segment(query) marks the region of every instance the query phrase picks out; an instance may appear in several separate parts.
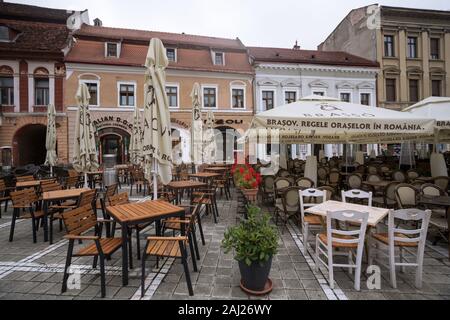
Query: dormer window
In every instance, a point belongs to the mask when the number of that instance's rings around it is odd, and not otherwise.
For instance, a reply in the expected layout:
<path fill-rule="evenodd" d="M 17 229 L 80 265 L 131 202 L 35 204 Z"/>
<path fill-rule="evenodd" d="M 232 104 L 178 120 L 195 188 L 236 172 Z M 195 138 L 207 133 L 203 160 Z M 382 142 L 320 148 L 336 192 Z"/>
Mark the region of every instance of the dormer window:
<path fill-rule="evenodd" d="M 117 43 L 108 42 L 107 44 L 106 42 L 106 57 L 110 57 L 117 58 L 119 57 L 119 44 Z"/>
<path fill-rule="evenodd" d="M 9 41 L 10 39 L 9 28 L 5 26 L 0 26 L 0 41 Z"/>
<path fill-rule="evenodd" d="M 215 52 L 214 55 L 214 64 L 217 65 L 222 65 L 226 64 L 224 62 L 224 53 L 222 52 Z"/>
<path fill-rule="evenodd" d="M 177 58 L 176 60 L 176 49 L 172 48 L 166 48 L 166 53 L 167 57 L 170 62 L 176 62 Z"/>

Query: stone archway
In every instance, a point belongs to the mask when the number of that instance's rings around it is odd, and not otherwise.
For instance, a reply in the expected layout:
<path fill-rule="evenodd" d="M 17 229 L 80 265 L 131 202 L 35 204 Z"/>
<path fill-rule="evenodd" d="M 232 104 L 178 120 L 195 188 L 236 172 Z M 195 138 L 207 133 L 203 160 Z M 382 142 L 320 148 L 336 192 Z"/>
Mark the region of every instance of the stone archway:
<path fill-rule="evenodd" d="M 22 166 L 30 164 L 39 165 L 44 164 L 46 156 L 46 149 L 45 145 L 46 139 L 46 126 L 41 124 L 28 124 L 17 130 L 13 138 L 13 142 L 14 166 Z"/>

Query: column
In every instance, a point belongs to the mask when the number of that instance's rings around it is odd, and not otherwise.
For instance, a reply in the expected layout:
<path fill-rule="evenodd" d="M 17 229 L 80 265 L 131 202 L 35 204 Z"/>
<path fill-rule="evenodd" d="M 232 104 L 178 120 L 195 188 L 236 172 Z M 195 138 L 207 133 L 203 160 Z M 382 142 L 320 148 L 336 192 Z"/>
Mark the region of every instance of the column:
<path fill-rule="evenodd" d="M 426 98 L 430 96 L 431 96 L 430 89 L 431 88 L 430 81 L 430 73 L 429 62 L 430 54 L 429 37 L 429 33 L 427 29 L 426 31 L 422 31 L 422 64 L 423 71 L 422 86 L 422 99 Z"/>
<path fill-rule="evenodd" d="M 28 112 L 28 108 L 29 104 L 28 97 L 29 86 L 28 85 L 28 64 L 25 60 L 21 60 L 19 64 L 19 78 L 20 102 L 19 100 L 20 106 L 20 111 L 23 112 Z"/>
<path fill-rule="evenodd" d="M 399 36 L 398 45 L 399 51 L 400 73 L 400 80 L 399 87 L 400 97 L 400 103 L 404 103 L 409 101 L 407 88 L 408 88 L 407 70 L 406 59 L 406 49 L 407 45 L 406 38 L 406 29 L 399 29 Z"/>

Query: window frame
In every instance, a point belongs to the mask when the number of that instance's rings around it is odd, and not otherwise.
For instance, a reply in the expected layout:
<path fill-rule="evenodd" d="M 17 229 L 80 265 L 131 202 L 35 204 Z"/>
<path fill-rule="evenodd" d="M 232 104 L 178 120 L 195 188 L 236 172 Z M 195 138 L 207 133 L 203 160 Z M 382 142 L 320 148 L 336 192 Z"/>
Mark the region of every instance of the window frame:
<path fill-rule="evenodd" d="M 120 43 L 116 42 L 112 42 L 109 41 L 105 42 L 105 57 L 108 58 L 119 58 L 120 56 Z M 116 54 L 117 55 L 113 56 L 108 55 L 108 46 L 110 45 L 115 45 L 116 47 Z"/>
<path fill-rule="evenodd" d="M 219 108 L 218 103 L 218 85 L 203 85 L 201 86 L 202 90 L 202 109 L 209 110 L 215 110 Z M 215 91 L 215 107 L 205 107 L 205 89 L 214 89 Z"/>
<path fill-rule="evenodd" d="M 441 38 L 437 37 L 430 37 L 430 60 L 440 60 L 441 58 Z M 437 41 L 437 55 L 435 58 L 433 55 L 432 48 L 433 48 L 432 44 L 433 40 Z"/>
<path fill-rule="evenodd" d="M 225 66 L 225 53 L 221 51 L 214 51 L 213 54 L 213 61 L 214 65 L 218 65 Z M 222 55 L 222 64 L 220 64 L 216 63 L 216 56 L 219 55 L 217 54 Z"/>
<path fill-rule="evenodd" d="M 406 48 L 407 56 L 408 59 L 418 59 L 419 57 L 419 40 L 417 36 L 407 36 L 407 44 Z M 412 43 L 410 43 L 410 39 L 411 40 L 414 39 L 414 56 L 411 56 L 412 51 Z"/>
<path fill-rule="evenodd" d="M 283 90 L 283 99 L 285 104 L 292 103 L 293 103 L 299 100 L 299 90 L 295 88 L 286 88 L 284 89 Z M 295 95 L 295 100 L 293 102 L 289 102 L 287 101 L 286 96 L 287 93 L 294 93 Z"/>
<path fill-rule="evenodd" d="M 431 79 L 431 96 L 436 97 L 442 97 L 443 93 L 443 80 L 441 79 Z M 434 95 L 433 88 L 434 87 L 433 84 L 435 82 L 439 82 L 439 95 Z"/>
<path fill-rule="evenodd" d="M 178 49 L 169 47 L 167 48 L 166 49 L 166 55 L 169 62 L 175 62 L 176 64 L 177 60 L 177 50 Z M 174 60 L 170 60 L 168 54 L 168 50 L 173 50 L 174 52 Z"/>
<path fill-rule="evenodd" d="M 15 101 L 15 97 L 14 76 L 12 75 L 0 75 L 0 78 L 6 78 L 11 79 L 12 83 L 12 87 L 7 86 L 3 87 L 0 87 L 0 99 L 1 97 L 1 91 L 2 89 L 6 89 L 8 92 L 7 96 L 8 96 L 9 103 L 8 104 L 4 104 L 0 102 L 0 106 L 14 106 Z"/>
<path fill-rule="evenodd" d="M 391 34 L 384 34 L 383 37 L 383 53 L 384 57 L 391 58 L 395 57 L 396 52 L 395 49 L 395 36 Z M 387 43 L 388 45 L 390 42 L 391 47 L 391 54 L 388 54 L 388 50 Z M 387 42 L 386 39 L 388 37 L 393 41 L 389 42 Z"/>
<path fill-rule="evenodd" d="M 413 102 L 416 103 L 420 101 L 420 80 L 415 78 L 409 78 L 408 81 L 408 96 L 409 102 Z M 417 83 L 416 84 L 416 90 L 417 96 L 415 100 L 410 97 L 412 97 L 411 84 L 413 82 Z"/>
<path fill-rule="evenodd" d="M 43 107 L 47 107 L 51 100 L 50 97 L 50 78 L 48 75 L 47 77 L 43 76 L 34 76 L 33 79 L 34 99 L 33 104 L 34 106 Z M 38 96 L 37 91 L 38 90 L 44 90 L 46 89 L 47 91 L 47 101 L 43 101 L 45 102 L 42 104 L 38 104 L 37 101 Z M 46 80 L 48 83 L 48 87 L 46 88 L 38 88 L 35 82 L 40 80 Z"/>
<path fill-rule="evenodd" d="M 319 95 L 323 96 L 327 96 L 327 92 L 326 89 L 318 88 L 311 88 L 311 95 L 317 95 L 315 94 L 319 93 Z"/>
<path fill-rule="evenodd" d="M 180 107 L 180 87 L 178 83 L 166 83 L 166 85 L 165 90 L 167 90 L 168 87 L 172 87 L 176 88 L 177 92 L 176 93 L 177 105 L 175 106 L 170 106 L 170 101 L 168 97 L 169 108 L 172 109 L 179 109 Z M 167 96 L 167 91 L 166 91 L 165 92 Z"/>
<path fill-rule="evenodd" d="M 230 103 L 231 109 L 238 110 L 246 110 L 247 106 L 246 101 L 246 86 L 244 85 L 231 85 L 230 88 Z M 233 99 L 234 95 L 233 94 L 233 90 L 242 90 L 243 92 L 243 107 L 234 107 L 233 103 Z"/>
<path fill-rule="evenodd" d="M 397 88 L 397 79 L 395 78 L 386 78 L 385 81 L 385 98 L 386 102 L 391 103 L 396 103 L 398 99 Z M 394 98 L 393 100 L 389 100 L 388 97 L 388 89 L 387 91 L 388 84 L 388 80 L 389 80 L 393 81 L 394 85 Z"/>
<path fill-rule="evenodd" d="M 365 105 L 362 102 L 362 95 L 367 95 L 369 96 L 368 101 L 367 107 L 368 106 L 372 106 L 372 93 L 370 92 L 366 92 L 360 91 L 359 94 L 359 102 L 361 105 Z"/>
<path fill-rule="evenodd" d="M 338 99 L 342 102 L 352 103 L 353 101 L 352 91 L 350 90 L 338 90 Z M 348 94 L 349 96 L 349 101 L 344 101 L 341 99 L 341 95 L 344 94 Z"/>
<path fill-rule="evenodd" d="M 11 42 L 11 32 L 9 27 L 4 25 L 0 25 L 0 28 L 4 28 L 6 31 L 6 35 L 7 35 L 6 39 L 4 39 L 0 38 L 0 42 Z"/>
<path fill-rule="evenodd" d="M 100 81 L 98 80 L 90 80 L 80 79 L 79 82 L 82 83 L 86 84 L 86 85 L 90 84 L 94 84 L 94 82 L 97 86 L 97 103 L 95 104 L 89 104 L 90 107 L 99 107 L 100 105 Z"/>
<path fill-rule="evenodd" d="M 276 108 L 276 90 L 274 89 L 266 88 L 262 88 L 261 91 L 261 105 L 262 111 L 266 111 L 271 110 Z M 265 99 L 264 96 L 264 92 L 272 92 L 272 103 L 273 105 L 271 109 L 267 109 L 264 103 Z"/>
<path fill-rule="evenodd" d="M 119 108 L 135 108 L 137 105 L 137 86 L 136 82 L 132 81 L 120 81 L 118 82 L 117 83 L 117 94 L 118 102 L 117 104 Z M 134 90 L 134 104 L 132 105 L 122 105 L 121 102 L 121 87 L 122 85 L 133 86 Z M 98 94 L 98 85 L 97 87 L 97 96 Z"/>

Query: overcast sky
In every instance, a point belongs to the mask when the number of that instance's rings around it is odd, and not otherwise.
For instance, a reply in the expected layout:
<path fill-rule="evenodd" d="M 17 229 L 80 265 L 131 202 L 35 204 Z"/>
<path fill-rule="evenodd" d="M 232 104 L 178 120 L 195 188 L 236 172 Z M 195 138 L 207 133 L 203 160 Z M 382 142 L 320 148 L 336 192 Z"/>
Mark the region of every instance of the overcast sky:
<path fill-rule="evenodd" d="M 292 47 L 297 39 L 302 49 L 315 49 L 347 14 L 352 9 L 375 3 L 377 1 L 363 0 L 252 0 L 98 0 L 21 0 L 9 1 L 5 2 L 15 2 L 57 8 L 80 10 L 88 9 L 91 22 L 95 18 L 100 18 L 105 26 L 150 30 L 203 35 L 231 38 L 239 37 L 247 46 Z M 450 10 L 450 0 L 387 0 L 377 2 L 384 5 L 445 10 Z"/>

